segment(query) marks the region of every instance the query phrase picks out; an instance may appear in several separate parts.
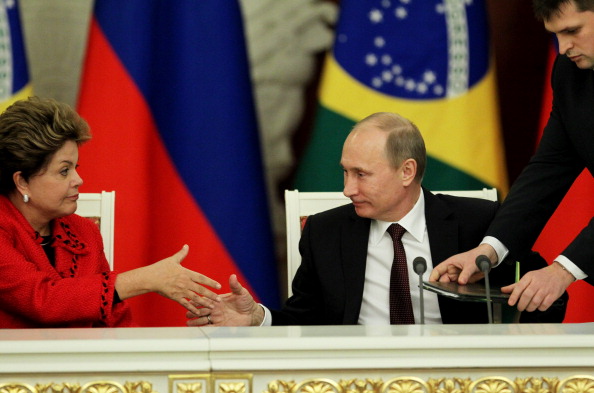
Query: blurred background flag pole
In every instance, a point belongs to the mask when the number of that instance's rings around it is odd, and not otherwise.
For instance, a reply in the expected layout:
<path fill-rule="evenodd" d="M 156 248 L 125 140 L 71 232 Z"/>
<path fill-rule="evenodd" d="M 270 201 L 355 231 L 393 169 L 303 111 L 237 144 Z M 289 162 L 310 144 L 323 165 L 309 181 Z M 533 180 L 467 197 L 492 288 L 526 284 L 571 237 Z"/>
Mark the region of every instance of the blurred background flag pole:
<path fill-rule="evenodd" d="M 319 104 L 313 132 L 296 174 L 294 187 L 302 191 L 342 191 L 342 173 L 338 165 L 344 140 L 354 124 L 371 113 L 385 111 L 398 113 L 412 120 L 420 129 L 425 139 L 428 153 L 428 166 L 423 185 L 432 190 L 473 189 L 496 186 L 500 196 L 506 194 L 508 187 L 497 100 L 494 69 L 485 4 L 482 0 L 466 1 L 454 0 L 400 1 L 378 0 L 368 1 L 342 0 L 334 48 L 326 57 L 319 93 Z"/>
<path fill-rule="evenodd" d="M 27 98 L 33 94 L 32 86 L 30 82 L 21 24 L 19 8 L 17 0 L 0 2 L 0 112 L 2 112 L 10 105 L 17 100 Z"/>

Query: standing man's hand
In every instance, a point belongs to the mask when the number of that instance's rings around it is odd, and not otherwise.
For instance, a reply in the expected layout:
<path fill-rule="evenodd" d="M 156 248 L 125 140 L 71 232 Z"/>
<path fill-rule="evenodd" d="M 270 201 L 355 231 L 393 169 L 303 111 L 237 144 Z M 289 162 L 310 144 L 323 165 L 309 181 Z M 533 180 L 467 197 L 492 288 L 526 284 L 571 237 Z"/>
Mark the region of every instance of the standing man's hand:
<path fill-rule="evenodd" d="M 431 273 L 429 281 L 452 282 L 456 282 L 463 285 L 477 281 L 484 277 L 484 273 L 480 272 L 476 265 L 476 258 L 480 255 L 486 255 L 490 260 L 493 265 L 497 260 L 497 255 L 494 249 L 490 245 L 482 244 L 477 247 L 464 253 L 457 254 L 447 259 L 435 267 Z"/>
<path fill-rule="evenodd" d="M 531 312 L 536 310 L 545 311 L 562 295 L 570 284 L 575 281 L 575 277 L 568 271 L 564 269 L 557 261 L 546 267 L 526 273 L 519 282 L 501 288 L 502 292 L 511 294 L 508 303 L 511 306 L 517 305 L 518 310 Z"/>

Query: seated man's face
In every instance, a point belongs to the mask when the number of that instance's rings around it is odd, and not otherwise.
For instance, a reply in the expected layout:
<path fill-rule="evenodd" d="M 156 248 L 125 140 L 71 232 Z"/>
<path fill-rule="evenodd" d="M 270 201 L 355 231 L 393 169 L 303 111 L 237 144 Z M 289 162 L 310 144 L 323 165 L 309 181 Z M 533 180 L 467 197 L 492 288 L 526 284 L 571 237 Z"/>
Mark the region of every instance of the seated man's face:
<path fill-rule="evenodd" d="M 358 215 L 362 217 L 392 222 L 400 219 L 411 208 L 403 206 L 404 189 L 403 184 L 402 168 L 396 169 L 390 165 L 385 153 L 385 143 L 388 134 L 370 125 L 364 125 L 351 132 L 344 144 L 341 161 L 344 175 L 344 194 L 351 199 Z"/>

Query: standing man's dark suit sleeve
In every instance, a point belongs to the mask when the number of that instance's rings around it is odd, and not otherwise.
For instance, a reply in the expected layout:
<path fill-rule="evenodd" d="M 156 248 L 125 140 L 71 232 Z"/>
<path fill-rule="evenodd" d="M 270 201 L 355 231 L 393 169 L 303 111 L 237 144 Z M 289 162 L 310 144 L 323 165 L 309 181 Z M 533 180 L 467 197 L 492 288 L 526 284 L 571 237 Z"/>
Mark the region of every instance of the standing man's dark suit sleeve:
<path fill-rule="evenodd" d="M 509 259 L 513 261 L 525 258 L 544 226 L 559 204 L 577 177 L 586 166 L 592 174 L 594 166 L 594 71 L 578 69 L 566 56 L 557 56 L 552 76 L 552 84 L 554 93 L 553 108 L 538 149 L 535 155 L 514 184 L 487 233 L 501 241 L 510 251 Z M 562 253 L 588 275 L 588 282 L 594 285 L 594 222 L 592 220 Z"/>

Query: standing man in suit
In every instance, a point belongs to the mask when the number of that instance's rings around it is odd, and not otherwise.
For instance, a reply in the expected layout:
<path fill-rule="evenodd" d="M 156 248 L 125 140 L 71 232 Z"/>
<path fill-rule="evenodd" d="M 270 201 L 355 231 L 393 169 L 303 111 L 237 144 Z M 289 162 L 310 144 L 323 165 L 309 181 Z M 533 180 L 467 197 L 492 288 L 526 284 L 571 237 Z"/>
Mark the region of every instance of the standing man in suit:
<path fill-rule="evenodd" d="M 545 225 L 577 177 L 586 168 L 594 174 L 594 21 L 594 0 L 534 0 L 533 4 L 536 17 L 544 22 L 545 28 L 558 36 L 559 52 L 552 73 L 553 107 L 537 151 L 512 187 L 508 196 L 502 205 L 481 244 L 468 252 L 449 258 L 435 268 L 429 279 L 443 281 L 457 281 L 461 284 L 474 281 L 478 271 L 474 260 L 479 254 L 487 255 L 495 266 L 505 260 L 514 261 L 524 256 L 532 246 Z M 511 294 L 508 305 L 516 305 L 520 311 L 546 310 L 565 290 L 575 279 L 583 279 L 594 285 L 594 220 L 588 224 L 557 258 L 549 266 L 525 275 L 520 281 L 502 290 Z"/>
<path fill-rule="evenodd" d="M 431 268 L 433 262 L 470 248 L 481 239 L 498 207 L 498 203 L 481 199 L 436 195 L 422 188 L 421 184 L 426 164 L 426 153 L 423 139 L 417 127 L 407 119 L 393 113 L 376 113 L 359 122 L 348 136 L 344 144 L 341 161 L 344 173 L 344 193 L 353 203 L 308 217 L 300 242 L 302 262 L 292 283 L 293 295 L 279 311 L 269 310 L 255 302 L 247 290 L 242 287 L 235 276 L 230 277 L 231 294 L 221 296 L 223 300 L 212 309 L 202 309 L 200 315 L 189 313 L 189 325 L 274 325 L 390 324 L 390 291 L 391 269 L 395 252 L 394 245 L 388 229 L 395 222 L 405 229 L 402 239 L 406 257 L 409 299 L 399 301 L 411 303 L 414 318 L 405 323 L 418 323 L 420 319 L 418 276 L 413 270 L 412 261 L 418 256 L 424 257 Z M 425 323 L 487 323 L 487 314 L 484 303 L 464 303 L 426 292 L 425 297 Z M 514 270 L 510 267 L 491 277 L 493 284 L 509 283 L 514 281 Z"/>

